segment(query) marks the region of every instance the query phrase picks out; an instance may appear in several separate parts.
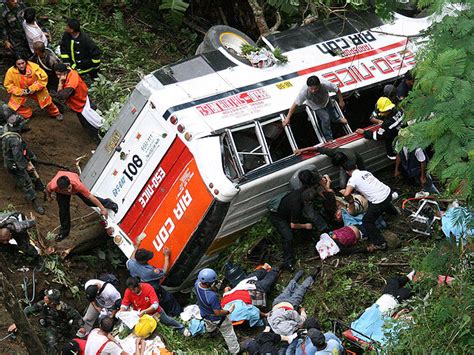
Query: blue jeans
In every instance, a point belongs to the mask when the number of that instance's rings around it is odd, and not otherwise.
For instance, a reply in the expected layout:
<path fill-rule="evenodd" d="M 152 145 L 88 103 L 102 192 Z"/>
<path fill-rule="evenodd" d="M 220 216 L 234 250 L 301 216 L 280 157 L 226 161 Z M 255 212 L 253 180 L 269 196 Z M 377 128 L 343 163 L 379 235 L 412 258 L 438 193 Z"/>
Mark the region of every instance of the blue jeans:
<path fill-rule="evenodd" d="M 308 288 L 313 284 L 314 280 L 311 276 L 306 278 L 300 286 L 298 283 L 298 279 L 305 273 L 301 270 L 296 273 L 296 274 L 279 296 L 276 297 L 273 302 L 273 306 L 279 303 L 283 302 L 287 302 L 291 304 L 295 307 L 299 306 L 302 302 L 304 296 Z"/>
<path fill-rule="evenodd" d="M 180 323 L 173 318 L 167 315 L 165 311 L 162 309 L 158 312 L 160 315 L 160 322 L 173 328 L 179 330 L 177 331 L 183 332 L 185 327 Z"/>
<path fill-rule="evenodd" d="M 337 115 L 336 111 L 330 99 L 326 107 L 316 110 L 315 112 L 321 123 L 321 129 L 324 136 L 327 141 L 333 140 L 332 130 L 331 126 L 331 122 L 337 122 L 341 119 Z"/>

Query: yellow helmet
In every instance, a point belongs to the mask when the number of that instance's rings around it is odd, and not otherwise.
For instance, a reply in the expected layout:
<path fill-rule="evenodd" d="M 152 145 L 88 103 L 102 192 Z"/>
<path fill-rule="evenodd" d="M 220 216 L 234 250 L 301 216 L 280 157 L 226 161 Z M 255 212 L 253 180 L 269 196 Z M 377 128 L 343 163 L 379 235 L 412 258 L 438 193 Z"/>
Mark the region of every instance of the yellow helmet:
<path fill-rule="evenodd" d="M 153 333 L 157 326 L 157 323 L 155 319 L 151 316 L 147 314 L 145 314 L 140 318 L 138 323 L 135 325 L 134 332 L 136 336 L 144 339 L 148 337 Z"/>
<path fill-rule="evenodd" d="M 390 110 L 395 107 L 395 106 L 388 97 L 380 97 L 377 102 L 376 105 L 378 112 L 385 112 Z"/>

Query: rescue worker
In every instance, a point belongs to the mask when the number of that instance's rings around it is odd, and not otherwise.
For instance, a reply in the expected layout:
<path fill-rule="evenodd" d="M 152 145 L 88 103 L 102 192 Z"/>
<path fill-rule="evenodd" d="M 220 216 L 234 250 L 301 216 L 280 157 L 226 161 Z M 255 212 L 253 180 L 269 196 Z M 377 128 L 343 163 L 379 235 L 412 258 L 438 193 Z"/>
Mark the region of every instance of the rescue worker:
<path fill-rule="evenodd" d="M 98 130 L 102 125 L 103 119 L 91 106 L 91 102 L 88 95 L 88 87 L 76 70 L 69 69 L 65 64 L 59 63 L 54 68 L 59 81 L 59 84 L 57 90 L 57 98 L 61 101 L 65 102 L 76 114 L 82 126 L 94 137 L 98 137 Z"/>
<path fill-rule="evenodd" d="M 432 193 L 439 194 L 439 192 L 434 185 L 431 177 L 427 172 L 428 157 L 424 150 L 420 148 L 410 151 L 409 151 L 407 147 L 402 147 L 401 151 L 397 154 L 397 158 L 395 164 L 395 169 L 394 176 L 399 178 L 402 174 L 408 181 L 416 184 L 422 188 L 422 190 Z"/>
<path fill-rule="evenodd" d="M 331 159 L 332 165 L 340 168 L 339 175 L 339 181 L 340 187 L 345 187 L 347 182 L 348 177 L 343 167 L 344 163 L 350 160 L 355 161 L 359 169 L 365 170 L 365 163 L 361 155 L 357 152 L 350 149 L 337 147 L 338 148 L 332 148 L 318 147 L 314 146 L 316 147 L 311 147 L 300 149 L 295 150 L 295 155 L 307 154 L 313 152 L 322 154 L 327 156 Z"/>
<path fill-rule="evenodd" d="M 291 271 L 294 270 L 295 255 L 294 250 L 294 240 L 293 231 L 298 229 L 305 230 L 315 230 L 319 233 L 327 228 L 325 221 L 314 211 L 313 204 L 317 196 L 316 192 L 313 187 L 306 189 L 302 188 L 283 195 L 278 196 L 269 203 L 267 207 L 270 211 L 269 217 L 270 221 L 282 238 L 282 246 L 284 257 L 284 263 L 283 267 Z"/>
<path fill-rule="evenodd" d="M 369 202 L 368 208 L 363 218 L 362 223 L 368 237 L 370 244 L 367 250 L 370 252 L 377 250 L 382 250 L 387 248 L 387 244 L 382 234 L 376 225 L 376 220 L 385 212 L 398 216 L 399 213 L 392 203 L 392 189 L 379 180 L 368 171 L 359 170 L 354 162 L 350 161 L 346 163 L 345 168 L 350 177 L 343 195 L 345 198 L 350 200 L 352 192 L 356 190 L 366 197 Z"/>
<path fill-rule="evenodd" d="M 39 262 L 39 258 L 38 251 L 30 242 L 29 236 L 27 231 L 31 228 L 35 226 L 36 222 L 33 214 L 29 220 L 22 214 L 18 212 L 9 212 L 5 213 L 0 213 L 0 243 L 12 245 L 8 243 L 13 239 L 16 243 L 18 250 L 28 256 Z"/>
<path fill-rule="evenodd" d="M 88 34 L 81 30 L 79 20 L 75 19 L 68 19 L 66 27 L 60 43 L 61 58 L 63 62 L 71 66 L 72 69 L 76 69 L 80 75 L 88 74 L 92 80 L 98 76 L 99 67 L 101 62 L 101 52 L 96 43 L 92 40 Z"/>
<path fill-rule="evenodd" d="M 412 89 L 414 84 L 414 79 L 413 75 L 410 70 L 405 73 L 405 74 L 404 78 L 401 83 L 397 86 L 397 95 L 400 100 L 402 100 L 407 97 L 409 93 Z"/>
<path fill-rule="evenodd" d="M 4 162 L 4 166 L 13 177 L 16 183 L 17 187 L 21 188 L 26 195 L 27 199 L 31 201 L 35 211 L 42 215 L 45 213 L 44 208 L 38 200 L 36 191 L 45 191 L 44 185 L 35 171 L 34 165 L 32 163 L 36 158 L 34 154 L 28 149 L 20 134 L 22 118 L 17 115 L 13 115 L 8 118 L 8 122 L 3 128 L 3 132 L 1 136 L 2 148 Z"/>
<path fill-rule="evenodd" d="M 28 120 L 32 115 L 33 111 L 30 107 L 24 106 L 28 97 L 36 101 L 41 109 L 46 109 L 50 116 L 60 121 L 63 121 L 63 116 L 53 102 L 51 97 L 46 87 L 48 78 L 44 70 L 39 67 L 36 63 L 30 62 L 24 57 L 18 56 L 14 66 L 10 67 L 7 72 L 4 81 L 4 86 L 9 94 L 11 94 L 8 104 L 10 108 Z"/>
<path fill-rule="evenodd" d="M 53 95 L 57 90 L 59 80 L 54 70 L 54 66 L 60 63 L 61 61 L 51 49 L 46 47 L 43 42 L 38 41 L 33 43 L 34 56 L 30 60 L 34 62 L 40 66 L 46 73 L 48 77 L 47 90 Z"/>
<path fill-rule="evenodd" d="M 85 203 L 89 206 L 93 206 L 98 207 L 103 218 L 108 218 L 107 208 L 117 213 L 118 209 L 118 205 L 110 199 L 104 199 L 93 195 L 81 181 L 78 174 L 65 171 L 59 171 L 48 184 L 46 188 L 47 197 L 49 201 L 52 201 L 52 192 L 56 192 L 56 197 L 59 209 L 59 216 L 61 225 L 59 234 L 56 237 L 56 241 L 61 241 L 69 235 L 71 225 L 70 216 L 70 203 L 71 195 L 76 195 Z"/>
<path fill-rule="evenodd" d="M 326 80 L 322 80 L 315 76 L 310 76 L 307 80 L 306 85 L 303 86 L 291 107 L 282 125 L 288 125 L 297 107 L 305 104 L 315 111 L 317 116 L 321 122 L 321 127 L 324 136 L 327 141 L 333 140 L 331 125 L 331 122 L 337 122 L 343 124 L 348 124 L 347 120 L 343 117 L 337 117 L 335 108 L 329 96 L 329 92 L 333 92 L 337 94 L 340 108 L 343 109 L 345 106 L 344 100 L 342 94 L 337 85 Z"/>
<path fill-rule="evenodd" d="M 201 317 L 204 319 L 207 332 L 212 332 L 218 330 L 222 335 L 231 354 L 237 354 L 241 350 L 231 321 L 228 315 L 233 312 L 235 306 L 231 305 L 227 310 L 222 309 L 217 292 L 212 288 L 217 279 L 217 274 L 213 269 L 205 268 L 199 272 L 194 288 Z"/>
<path fill-rule="evenodd" d="M 25 308 L 25 314 L 28 316 L 35 313 L 40 313 L 40 317 L 39 321 L 40 325 L 46 328 L 45 333 L 46 337 L 47 349 L 47 354 L 58 354 L 60 349 L 58 345 L 73 335 L 83 323 L 81 316 L 77 310 L 60 300 L 61 294 L 59 290 L 55 289 L 46 290 L 43 300 Z"/>
<path fill-rule="evenodd" d="M 63 113 L 65 108 L 63 103 L 58 100 L 56 96 L 59 83 L 59 80 L 54 69 L 55 65 L 61 63 L 60 59 L 56 55 L 51 49 L 45 46 L 43 42 L 38 41 L 33 43 L 33 47 L 34 55 L 31 59 L 31 61 L 39 65 L 46 73 L 48 77 L 48 81 L 46 86 L 53 99 L 53 103 L 57 106 L 61 113 Z"/>
<path fill-rule="evenodd" d="M 396 160 L 396 153 L 393 147 L 393 142 L 402 126 L 404 116 L 402 111 L 395 106 L 389 98 L 385 97 L 380 97 L 376 104 L 376 110 L 374 113 L 377 117 L 377 123 L 382 125 L 375 131 L 365 131 L 359 128 L 355 132 L 364 136 L 364 138 L 371 140 L 384 140 L 386 149 L 387 157 L 391 160 Z"/>
<path fill-rule="evenodd" d="M 14 58 L 17 54 L 28 58 L 31 54 L 23 27 L 25 5 L 20 0 L 8 0 L 6 1 L 2 1 L 1 8 L 1 12 L 2 16 L 0 24 L 3 43 L 8 55 Z"/>

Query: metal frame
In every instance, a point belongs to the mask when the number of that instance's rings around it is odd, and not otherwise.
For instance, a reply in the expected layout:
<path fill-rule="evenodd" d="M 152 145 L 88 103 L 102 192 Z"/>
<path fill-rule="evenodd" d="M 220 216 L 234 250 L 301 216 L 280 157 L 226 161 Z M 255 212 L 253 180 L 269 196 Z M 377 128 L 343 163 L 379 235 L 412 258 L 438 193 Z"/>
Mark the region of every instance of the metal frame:
<path fill-rule="evenodd" d="M 317 116 L 314 110 L 313 110 L 308 106 L 306 106 L 306 111 L 311 122 L 316 133 L 317 137 L 321 143 L 326 143 L 327 141 L 322 133 Z"/>

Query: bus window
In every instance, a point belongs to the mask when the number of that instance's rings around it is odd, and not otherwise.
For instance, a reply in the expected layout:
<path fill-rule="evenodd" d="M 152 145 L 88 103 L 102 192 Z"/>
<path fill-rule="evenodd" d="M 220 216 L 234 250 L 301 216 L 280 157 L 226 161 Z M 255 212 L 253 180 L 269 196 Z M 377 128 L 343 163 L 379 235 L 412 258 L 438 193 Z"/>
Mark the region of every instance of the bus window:
<path fill-rule="evenodd" d="M 223 161 L 224 171 L 227 177 L 232 180 L 236 179 L 242 175 L 241 170 L 241 166 L 239 166 L 239 162 L 237 157 L 236 157 L 232 148 L 232 144 L 229 140 L 229 136 L 225 135 L 222 142 L 223 146 Z"/>
<path fill-rule="evenodd" d="M 273 162 L 277 161 L 292 155 L 293 151 L 285 131 L 282 125 L 280 116 L 267 121 L 261 123 L 262 128 L 265 139 L 269 148 L 270 155 Z"/>
<path fill-rule="evenodd" d="M 270 163 L 270 158 L 263 148 L 261 142 L 262 137 L 258 133 L 255 123 L 251 124 L 228 132 L 235 145 L 236 152 L 244 173 L 251 171 Z"/>
<path fill-rule="evenodd" d="M 297 146 L 299 149 L 314 146 L 322 142 L 318 138 L 314 127 L 311 121 L 306 112 L 307 111 L 302 110 L 295 113 L 292 117 L 290 127 Z"/>

